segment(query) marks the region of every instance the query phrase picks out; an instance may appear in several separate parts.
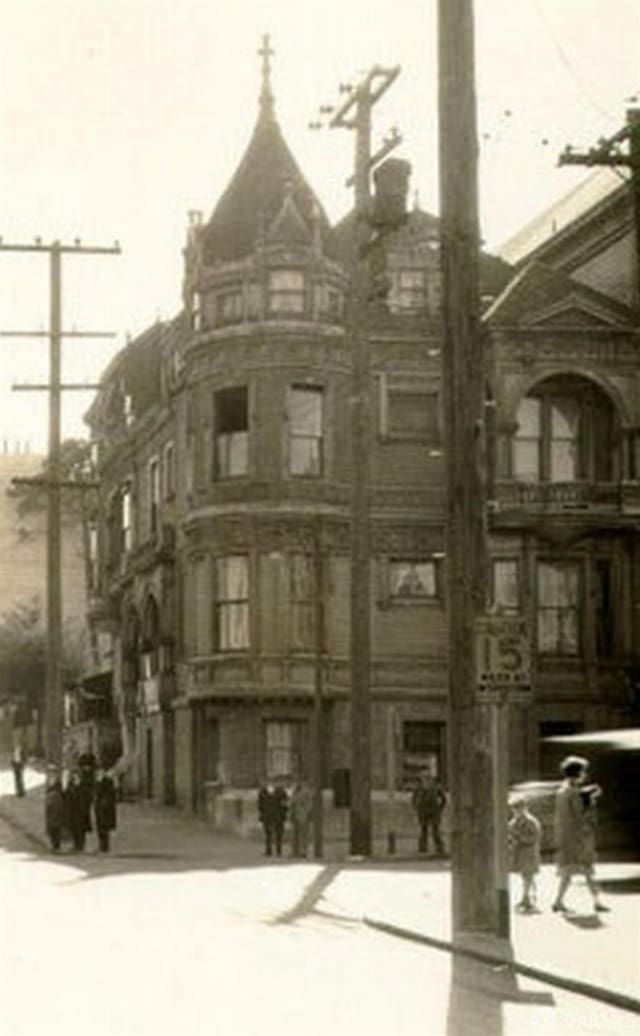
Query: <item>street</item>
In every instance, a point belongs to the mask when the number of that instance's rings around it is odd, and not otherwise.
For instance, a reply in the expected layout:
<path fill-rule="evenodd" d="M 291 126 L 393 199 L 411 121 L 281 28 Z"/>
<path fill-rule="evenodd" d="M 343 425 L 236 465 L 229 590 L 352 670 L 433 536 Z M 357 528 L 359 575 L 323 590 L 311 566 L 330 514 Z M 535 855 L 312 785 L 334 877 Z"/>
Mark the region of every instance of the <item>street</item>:
<path fill-rule="evenodd" d="M 92 850 L 82 855 L 48 856 L 3 821 L 0 825 L 1 923 L 3 935 L 0 972 L 2 1031 L 8 1036 L 73 1036 L 82 1032 L 95 1036 L 164 1036 L 178 1031 L 185 1036 L 266 1036 L 288 1034 L 347 1036 L 439 1036 L 525 1036 L 539 1034 L 622 1036 L 640 1033 L 639 1016 L 458 958 L 453 965 L 450 954 L 380 934 L 363 925 L 361 915 L 386 888 L 373 869 L 353 873 L 338 866 L 290 862 L 230 866 L 228 862 L 194 865 L 172 851 L 98 857 Z M 401 870 L 392 879 L 403 882 Z"/>

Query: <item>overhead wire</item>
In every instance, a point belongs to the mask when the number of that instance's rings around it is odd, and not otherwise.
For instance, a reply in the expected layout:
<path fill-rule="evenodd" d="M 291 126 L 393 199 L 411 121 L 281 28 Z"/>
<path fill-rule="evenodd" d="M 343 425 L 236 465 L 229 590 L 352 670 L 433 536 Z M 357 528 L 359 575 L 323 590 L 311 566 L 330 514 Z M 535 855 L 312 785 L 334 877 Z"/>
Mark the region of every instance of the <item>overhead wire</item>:
<path fill-rule="evenodd" d="M 612 112 L 607 110 L 599 103 L 588 89 L 558 40 L 543 9 L 540 0 L 534 0 L 534 5 L 540 21 L 548 35 L 559 58 L 567 71 L 589 104 L 603 117 L 612 121 L 617 118 Z M 620 169 L 615 166 L 610 166 L 611 171 L 624 183 L 628 182 L 629 177 Z"/>

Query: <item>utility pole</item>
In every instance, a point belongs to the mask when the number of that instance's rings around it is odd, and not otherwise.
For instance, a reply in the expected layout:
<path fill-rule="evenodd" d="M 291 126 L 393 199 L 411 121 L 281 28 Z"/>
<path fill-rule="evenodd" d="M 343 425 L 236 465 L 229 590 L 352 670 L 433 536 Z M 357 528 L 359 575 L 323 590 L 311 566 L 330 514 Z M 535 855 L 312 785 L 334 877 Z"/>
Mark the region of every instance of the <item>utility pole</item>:
<path fill-rule="evenodd" d="M 633 199 L 635 275 L 635 306 L 640 309 L 640 108 L 631 108 L 626 113 L 627 122 L 625 126 L 613 136 L 599 140 L 596 146 L 585 152 L 576 152 L 568 145 L 558 158 L 558 165 L 608 166 L 615 168 L 628 168 L 631 173 L 630 185 Z M 625 142 L 628 149 L 625 154 L 620 149 Z"/>
<path fill-rule="evenodd" d="M 371 127 L 373 107 L 398 76 L 400 69 L 374 66 L 356 86 L 344 85 L 339 89 L 348 96 L 336 109 L 325 105 L 319 112 L 330 116 L 329 128 L 346 128 L 355 131 L 355 153 L 354 174 L 347 183 L 354 186 L 354 225 L 350 262 L 350 286 L 346 322 L 352 354 L 351 433 L 352 456 L 350 546 L 351 575 L 350 596 L 351 718 L 350 852 L 355 856 L 369 856 L 372 849 L 371 778 L 371 711 L 370 688 L 371 656 L 371 603 L 370 558 L 371 545 L 369 503 L 371 424 L 368 331 L 368 273 L 364 253 L 371 234 L 369 223 L 371 204 L 371 171 L 400 141 L 398 134 L 392 134 L 375 154 L 371 156 Z M 319 128 L 320 123 L 311 123 L 312 128 Z"/>
<path fill-rule="evenodd" d="M 492 728 L 490 707 L 477 701 L 474 651 L 470 649 L 476 634 L 476 621 L 484 613 L 487 581 L 486 468 L 484 437 L 485 382 L 484 349 L 479 317 L 478 261 L 479 233 L 477 169 L 478 154 L 474 74 L 474 32 L 472 0 L 439 0 L 439 106 L 441 221 L 441 257 L 444 325 L 443 378 L 447 495 L 446 524 L 449 705 L 449 767 L 451 790 L 452 917 L 454 934 L 470 931 L 496 932 L 498 925 L 498 898 L 496 894 L 493 787 L 496 774 L 492 765 Z"/>
<path fill-rule="evenodd" d="M 60 765 L 62 753 L 63 702 L 62 689 L 62 591 L 61 568 L 61 492 L 62 484 L 60 466 L 61 422 L 61 393 L 63 389 L 88 387 L 83 385 L 61 385 L 61 343 L 63 338 L 88 337 L 112 337 L 111 332 L 64 332 L 61 325 L 62 297 L 61 259 L 63 254 L 120 254 L 120 247 L 83 246 L 79 241 L 71 245 L 64 245 L 57 241 L 45 246 L 38 240 L 32 244 L 6 244 L 0 239 L 0 251 L 42 253 L 50 257 L 50 324 L 48 332 L 32 331 L 3 331 L 2 337 L 47 337 L 49 341 L 49 385 L 19 386 L 24 390 L 44 390 L 49 392 L 48 461 L 49 471 L 47 481 L 47 579 L 47 639 L 45 705 L 45 751 L 47 762 Z"/>
<path fill-rule="evenodd" d="M 322 519 L 318 515 L 314 529 L 314 561 L 315 623 L 314 697 L 313 712 L 313 834 L 314 856 L 317 860 L 323 858 L 323 780 L 324 736 L 323 703 L 325 649 L 325 575 L 324 552 L 322 536 Z"/>

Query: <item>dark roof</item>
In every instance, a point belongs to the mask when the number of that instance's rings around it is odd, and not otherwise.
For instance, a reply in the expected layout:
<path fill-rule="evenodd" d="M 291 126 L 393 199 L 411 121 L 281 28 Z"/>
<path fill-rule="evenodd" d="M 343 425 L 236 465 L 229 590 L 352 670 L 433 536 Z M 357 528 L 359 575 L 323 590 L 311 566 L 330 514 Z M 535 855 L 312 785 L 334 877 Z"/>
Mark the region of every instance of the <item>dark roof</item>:
<path fill-rule="evenodd" d="M 204 262 L 211 263 L 242 258 L 252 252 L 261 234 L 267 234 L 272 223 L 281 212 L 285 198 L 289 196 L 299 215 L 307 226 L 310 234 L 315 221 L 319 220 L 323 238 L 327 235 L 329 227 L 327 218 L 317 198 L 305 179 L 282 134 L 281 130 L 270 106 L 262 106 L 249 144 L 235 174 L 216 206 L 202 233 Z"/>
<path fill-rule="evenodd" d="M 390 244 L 394 247 L 410 246 L 415 241 L 429 239 L 438 242 L 440 234 L 440 221 L 435 215 L 415 207 L 409 214 L 407 222 L 390 236 Z M 480 294 L 494 296 L 500 293 L 509 281 L 513 273 L 512 267 L 502 259 L 481 251 L 479 259 Z M 331 255 L 343 262 L 348 262 L 353 237 L 355 214 L 352 210 L 332 229 L 327 249 Z"/>
<path fill-rule="evenodd" d="M 409 214 L 406 224 L 391 234 L 390 243 L 394 246 L 410 245 L 412 241 L 432 237 L 437 238 L 439 233 L 439 220 L 431 214 L 415 208 Z M 349 262 L 353 239 L 355 220 L 355 212 L 351 209 L 335 226 L 331 232 L 329 246 L 332 255 L 337 259 L 345 263 Z"/>
<path fill-rule="evenodd" d="M 161 343 L 165 326 L 159 322 L 147 329 L 139 336 L 128 344 L 123 355 L 123 374 L 127 393 L 131 398 L 133 412 L 137 418 L 157 401 L 160 395 L 160 369 Z"/>
<path fill-rule="evenodd" d="M 519 268 L 485 313 L 485 320 L 493 325 L 513 326 L 551 321 L 556 328 L 574 327 L 586 319 L 589 325 L 617 326 L 624 327 L 633 323 L 633 314 L 631 309 L 623 303 L 571 277 L 566 273 L 538 260 L 534 260 L 525 266 Z"/>

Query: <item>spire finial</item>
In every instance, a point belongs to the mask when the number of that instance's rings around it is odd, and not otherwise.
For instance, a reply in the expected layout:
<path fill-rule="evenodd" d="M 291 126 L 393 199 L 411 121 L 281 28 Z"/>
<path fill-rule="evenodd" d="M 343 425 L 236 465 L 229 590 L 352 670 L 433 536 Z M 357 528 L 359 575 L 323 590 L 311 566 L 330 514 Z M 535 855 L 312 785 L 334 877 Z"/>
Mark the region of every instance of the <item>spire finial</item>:
<path fill-rule="evenodd" d="M 271 58 L 275 53 L 270 44 L 270 34 L 264 33 L 262 39 L 262 45 L 258 53 L 262 60 L 262 85 L 260 97 L 260 106 L 263 113 L 271 115 L 273 112 L 274 100 L 271 88 Z"/>

